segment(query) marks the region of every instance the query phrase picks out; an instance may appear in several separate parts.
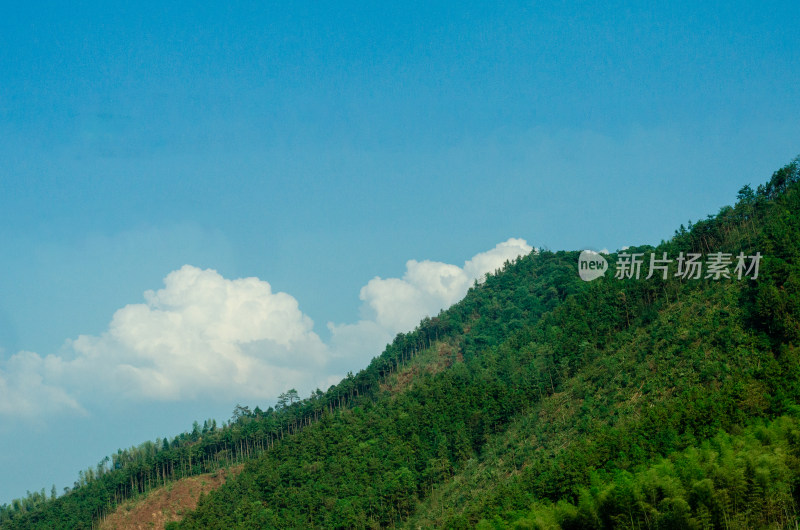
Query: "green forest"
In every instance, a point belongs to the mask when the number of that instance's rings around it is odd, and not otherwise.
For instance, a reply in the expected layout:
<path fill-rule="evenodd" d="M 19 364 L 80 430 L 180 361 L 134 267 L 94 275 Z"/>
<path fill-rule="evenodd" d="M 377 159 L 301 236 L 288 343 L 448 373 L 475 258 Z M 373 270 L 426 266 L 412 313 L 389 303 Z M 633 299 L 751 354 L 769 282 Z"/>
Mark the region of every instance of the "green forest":
<path fill-rule="evenodd" d="M 658 245 L 626 248 L 625 255 L 643 254 L 645 272 L 650 254 L 672 258 L 667 271 L 648 278 L 618 278 L 611 272 L 589 283 L 578 277 L 578 251 L 537 250 L 474 284 L 463 300 L 397 337 L 366 368 L 324 391 L 301 397 L 294 389 L 283 393 L 275 407 L 235 406 L 231 420 L 195 422 L 191 431 L 122 449 L 81 473 L 71 489 L 34 492 L 0 508 L 0 528 L 90 528 L 122 502 L 180 478 L 244 462 L 244 470 L 217 490 L 202 497 L 196 510 L 168 529 L 235 528 L 687 528 L 710 529 L 795 528 L 800 520 L 800 159 L 796 159 L 756 188 L 741 186 L 735 204 L 680 228 Z M 681 276 L 677 256 L 724 254 L 732 258 L 729 277 Z M 759 271 L 738 278 L 733 272 L 737 255 L 760 256 Z M 624 257 L 622 251 L 605 256 L 611 266 Z"/>

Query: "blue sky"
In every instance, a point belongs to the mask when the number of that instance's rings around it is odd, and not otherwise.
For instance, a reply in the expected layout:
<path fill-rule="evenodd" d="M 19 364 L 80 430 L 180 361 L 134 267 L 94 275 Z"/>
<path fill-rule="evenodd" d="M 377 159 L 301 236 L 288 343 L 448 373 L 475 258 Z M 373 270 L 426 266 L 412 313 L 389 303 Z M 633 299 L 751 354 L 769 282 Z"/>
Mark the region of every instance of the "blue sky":
<path fill-rule="evenodd" d="M 407 2 L 393 6 L 362 3 L 270 5 L 266 3 L 81 3 L 66 5 L 6 5 L 0 24 L 0 446 L 0 503 L 55 482 L 59 490 L 77 478 L 77 472 L 119 448 L 187 429 L 196 418 L 227 419 L 235 403 L 270 404 L 286 383 L 308 390 L 366 364 L 392 334 L 455 300 L 475 277 L 530 247 L 611 249 L 666 239 L 679 224 L 718 211 L 746 183 L 758 184 L 800 152 L 800 76 L 796 61 L 800 37 L 791 22 L 800 18 L 797 2 L 646 4 L 556 2 L 551 5 Z M 225 375 L 215 379 L 190 371 L 189 360 Z M 240 376 L 243 366 L 263 376 L 257 382 Z"/>

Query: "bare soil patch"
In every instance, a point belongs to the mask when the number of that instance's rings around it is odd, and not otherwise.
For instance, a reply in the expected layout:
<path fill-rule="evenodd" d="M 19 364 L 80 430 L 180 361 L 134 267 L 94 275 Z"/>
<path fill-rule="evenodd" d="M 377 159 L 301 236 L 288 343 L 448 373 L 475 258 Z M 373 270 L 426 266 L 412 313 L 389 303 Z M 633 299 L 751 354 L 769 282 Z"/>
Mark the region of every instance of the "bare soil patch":
<path fill-rule="evenodd" d="M 184 514 L 195 509 L 201 493 L 208 493 L 222 485 L 228 478 L 236 475 L 242 470 L 242 464 L 229 468 L 223 468 L 216 472 L 185 478 L 153 490 L 146 497 L 126 502 L 121 505 L 98 525 L 101 530 L 142 530 L 163 529 L 167 522 L 178 521 L 182 518 Z"/>

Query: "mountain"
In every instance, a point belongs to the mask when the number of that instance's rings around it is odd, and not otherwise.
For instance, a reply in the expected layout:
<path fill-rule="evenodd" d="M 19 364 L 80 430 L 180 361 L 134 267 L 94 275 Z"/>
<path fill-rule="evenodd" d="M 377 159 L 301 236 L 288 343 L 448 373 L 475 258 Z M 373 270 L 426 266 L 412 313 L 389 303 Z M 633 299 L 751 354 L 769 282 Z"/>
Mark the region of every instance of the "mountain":
<path fill-rule="evenodd" d="M 237 407 L 231 422 L 196 424 L 192 432 L 122 451 L 83 475 L 69 494 L 50 500 L 41 492 L 0 510 L 2 528 L 88 528 L 124 500 L 181 478 L 244 462 L 244 469 L 215 491 L 201 497 L 196 510 L 166 528 L 472 528 L 780 528 L 797 526 L 800 493 L 800 162 L 797 158 L 758 188 L 741 187 L 735 205 L 679 230 L 656 247 L 641 246 L 604 256 L 613 272 L 587 282 L 578 277 L 579 252 L 541 250 L 520 258 L 476 284 L 462 301 L 393 341 L 367 368 L 325 391 L 302 400 L 294 393 L 284 394 L 276 409 Z M 638 258 L 642 260 L 640 277 L 616 277 Z M 695 253 L 704 269 L 696 279 L 690 262 Z"/>

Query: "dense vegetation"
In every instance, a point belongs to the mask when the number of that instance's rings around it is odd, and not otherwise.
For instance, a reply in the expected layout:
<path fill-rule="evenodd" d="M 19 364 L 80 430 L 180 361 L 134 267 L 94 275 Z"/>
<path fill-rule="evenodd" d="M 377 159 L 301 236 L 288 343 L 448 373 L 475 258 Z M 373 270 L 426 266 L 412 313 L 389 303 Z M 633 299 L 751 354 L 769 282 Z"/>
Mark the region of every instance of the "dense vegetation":
<path fill-rule="evenodd" d="M 797 518 L 796 481 L 800 473 L 800 421 L 796 413 L 765 424 L 761 420 L 743 434 L 733 435 L 722 432 L 699 445 L 672 454 L 634 472 L 618 469 L 611 473 L 592 472 L 588 484 L 579 488 L 576 501 L 536 501 L 526 515 L 514 519 L 512 524 L 500 516 L 479 522 L 478 528 L 695 528 L 755 528 L 793 526 Z"/>
<path fill-rule="evenodd" d="M 0 523 L 9 528 L 84 528 L 123 499 L 144 492 L 153 485 L 236 461 L 247 461 L 244 472 L 205 498 L 177 528 L 287 527 L 356 528 L 385 526 L 519 528 L 739 528 L 796 526 L 800 496 L 800 429 L 797 410 L 800 390 L 800 170 L 796 160 L 756 189 L 741 188 L 736 205 L 680 230 L 660 246 L 629 249 L 625 252 L 675 256 L 685 253 L 763 254 L 758 278 L 676 278 L 674 262 L 667 278 L 617 279 L 611 275 L 586 283 L 577 277 L 577 252 L 541 252 L 522 257 L 473 287 L 463 301 L 396 338 L 366 369 L 305 400 L 287 392 L 275 409 L 237 407 L 232 420 L 218 429 L 213 421 L 177 437 L 124 451 L 83 475 L 71 492 L 51 501 L 41 492 L 0 510 Z"/>

